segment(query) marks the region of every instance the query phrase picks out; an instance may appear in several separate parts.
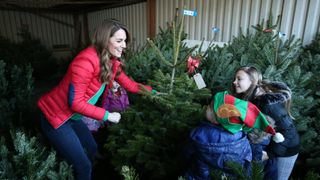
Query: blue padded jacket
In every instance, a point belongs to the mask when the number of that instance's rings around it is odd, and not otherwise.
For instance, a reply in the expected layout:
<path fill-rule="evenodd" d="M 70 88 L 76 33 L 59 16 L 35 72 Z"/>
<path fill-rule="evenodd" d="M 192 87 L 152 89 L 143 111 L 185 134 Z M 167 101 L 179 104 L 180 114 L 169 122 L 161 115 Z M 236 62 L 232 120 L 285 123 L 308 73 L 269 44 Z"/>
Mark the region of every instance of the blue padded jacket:
<path fill-rule="evenodd" d="M 231 161 L 240 164 L 243 168 L 249 172 L 250 167 L 250 163 L 252 159 L 252 155 L 250 145 L 245 133 L 241 131 L 235 134 L 232 134 L 225 130 L 220 126 L 209 123 L 203 123 L 191 131 L 190 136 L 190 143 L 188 147 L 187 154 L 187 162 L 188 166 L 186 175 L 186 179 L 201 179 L 203 180 L 210 179 L 210 171 L 213 169 L 220 170 L 228 174 L 231 174 L 230 170 L 225 163 Z"/>

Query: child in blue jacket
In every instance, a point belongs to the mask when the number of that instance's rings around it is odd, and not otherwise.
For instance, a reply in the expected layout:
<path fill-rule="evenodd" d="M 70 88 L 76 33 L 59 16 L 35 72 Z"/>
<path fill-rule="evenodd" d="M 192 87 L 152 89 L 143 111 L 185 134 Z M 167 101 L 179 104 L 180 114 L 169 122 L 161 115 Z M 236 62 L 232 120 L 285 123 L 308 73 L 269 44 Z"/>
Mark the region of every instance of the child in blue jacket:
<path fill-rule="evenodd" d="M 190 138 L 190 144 L 187 151 L 187 161 L 188 167 L 186 175 L 186 179 L 207 180 L 212 179 L 210 174 L 213 169 L 222 171 L 227 176 L 233 176 L 232 169 L 226 164 L 229 162 L 240 164 L 249 177 L 250 176 L 252 155 L 250 144 L 247 138 L 245 131 L 249 131 L 253 128 L 259 128 L 271 134 L 276 135 L 279 141 L 283 140 L 280 134 L 275 133 L 274 129 L 270 126 L 262 113 L 253 104 L 246 101 L 235 98 L 224 91 L 216 94 L 211 103 L 207 108 L 206 117 L 209 122 L 202 123 L 191 131 L 189 138 Z"/>

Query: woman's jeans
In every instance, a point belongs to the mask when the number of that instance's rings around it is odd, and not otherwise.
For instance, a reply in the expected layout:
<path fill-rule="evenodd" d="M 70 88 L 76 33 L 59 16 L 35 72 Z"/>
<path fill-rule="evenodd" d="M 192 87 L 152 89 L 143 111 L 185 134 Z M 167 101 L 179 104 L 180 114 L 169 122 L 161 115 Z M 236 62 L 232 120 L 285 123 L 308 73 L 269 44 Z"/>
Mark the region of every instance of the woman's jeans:
<path fill-rule="evenodd" d="M 59 127 L 60 128 L 55 129 L 51 126 L 46 118 L 42 114 L 41 119 L 41 126 L 42 130 L 45 135 L 49 140 L 53 146 L 62 157 L 73 166 L 75 177 L 78 180 L 91 180 L 92 162 L 97 151 L 97 145 L 93 136 L 86 125 L 80 120 L 79 121 L 73 120 L 69 120 Z"/>
<path fill-rule="evenodd" d="M 276 160 L 277 158 L 278 174 L 278 180 L 288 180 L 292 171 L 296 160 L 298 156 L 298 154 L 296 154 L 296 155 L 288 157 L 277 157 Z"/>

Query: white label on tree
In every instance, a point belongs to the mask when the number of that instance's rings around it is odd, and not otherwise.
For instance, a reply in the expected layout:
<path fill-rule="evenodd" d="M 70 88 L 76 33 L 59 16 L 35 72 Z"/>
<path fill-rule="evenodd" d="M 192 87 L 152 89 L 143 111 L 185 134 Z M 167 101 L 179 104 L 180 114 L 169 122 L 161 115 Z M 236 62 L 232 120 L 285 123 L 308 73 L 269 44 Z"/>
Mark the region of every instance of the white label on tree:
<path fill-rule="evenodd" d="M 206 85 L 201 75 L 201 74 L 198 73 L 193 76 L 193 77 L 195 81 L 198 88 L 198 89 L 202 89 L 202 88 L 206 87 Z"/>

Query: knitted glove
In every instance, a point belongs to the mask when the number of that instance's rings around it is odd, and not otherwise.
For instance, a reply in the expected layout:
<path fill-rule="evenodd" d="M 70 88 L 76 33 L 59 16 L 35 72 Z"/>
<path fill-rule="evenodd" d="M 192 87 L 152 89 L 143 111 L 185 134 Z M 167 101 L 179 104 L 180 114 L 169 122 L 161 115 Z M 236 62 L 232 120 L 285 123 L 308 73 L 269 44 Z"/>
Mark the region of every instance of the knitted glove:
<path fill-rule="evenodd" d="M 266 151 L 262 151 L 262 161 L 264 161 L 269 159 L 268 155 Z"/>
<path fill-rule="evenodd" d="M 112 112 L 111 114 L 111 111 L 108 115 L 108 116 L 107 120 L 114 123 L 118 123 L 119 122 L 121 118 L 121 114 L 117 112 Z"/>

